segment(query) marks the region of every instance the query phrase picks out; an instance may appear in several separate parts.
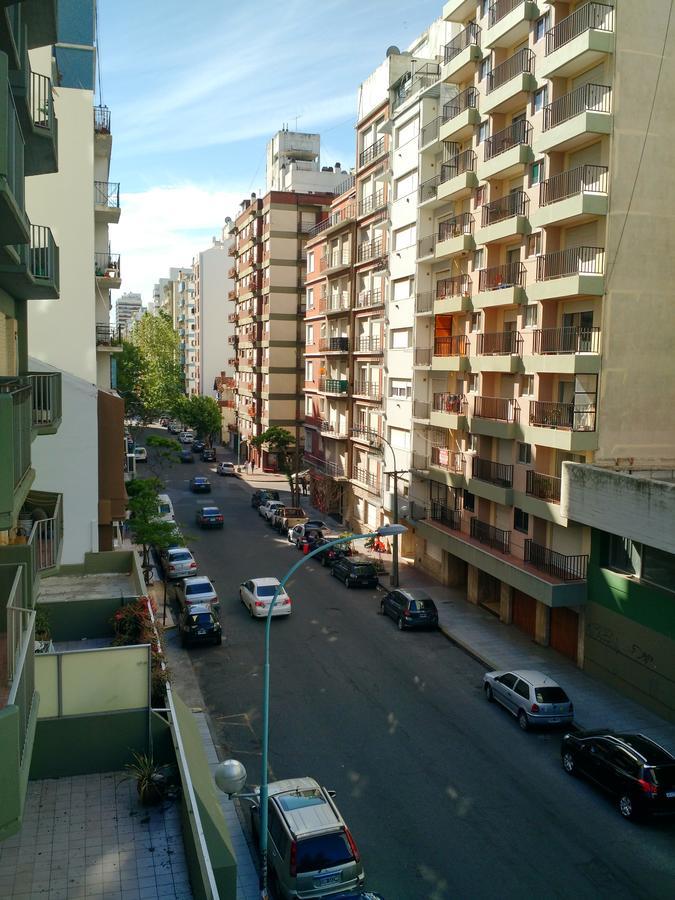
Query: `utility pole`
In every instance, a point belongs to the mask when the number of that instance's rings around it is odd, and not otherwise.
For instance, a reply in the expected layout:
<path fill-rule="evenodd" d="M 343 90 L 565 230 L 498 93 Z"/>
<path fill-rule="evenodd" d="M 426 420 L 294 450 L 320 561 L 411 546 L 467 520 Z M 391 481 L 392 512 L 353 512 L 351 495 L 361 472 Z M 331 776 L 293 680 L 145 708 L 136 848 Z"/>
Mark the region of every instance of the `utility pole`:
<path fill-rule="evenodd" d="M 393 524 L 398 526 L 399 522 L 398 489 L 398 476 L 401 474 L 407 474 L 409 470 L 394 470 L 390 472 L 384 472 L 385 476 L 393 476 L 393 491 L 394 495 L 393 500 Z M 392 570 L 390 580 L 392 587 L 399 587 L 399 553 L 398 534 L 393 534 L 392 559 Z"/>

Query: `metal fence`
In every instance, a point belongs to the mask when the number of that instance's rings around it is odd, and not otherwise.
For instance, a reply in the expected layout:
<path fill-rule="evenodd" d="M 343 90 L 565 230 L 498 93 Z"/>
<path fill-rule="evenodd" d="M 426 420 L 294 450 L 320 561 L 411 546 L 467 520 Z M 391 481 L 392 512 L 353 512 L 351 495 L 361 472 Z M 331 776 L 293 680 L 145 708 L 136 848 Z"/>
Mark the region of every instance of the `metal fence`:
<path fill-rule="evenodd" d="M 526 539 L 524 550 L 524 561 L 541 571 L 564 581 L 576 581 L 585 580 L 587 576 L 587 569 L 589 556 L 585 554 L 573 555 L 565 555 L 541 545 L 530 539 Z"/>
<path fill-rule="evenodd" d="M 603 3 L 589 2 L 576 10 L 557 24 L 546 33 L 545 55 L 548 56 L 584 32 L 592 29 L 610 32 L 614 30 L 614 7 Z"/>
<path fill-rule="evenodd" d="M 504 530 L 473 517 L 470 524 L 470 533 L 471 537 L 505 554 L 510 552 L 510 544 L 511 532 Z"/>

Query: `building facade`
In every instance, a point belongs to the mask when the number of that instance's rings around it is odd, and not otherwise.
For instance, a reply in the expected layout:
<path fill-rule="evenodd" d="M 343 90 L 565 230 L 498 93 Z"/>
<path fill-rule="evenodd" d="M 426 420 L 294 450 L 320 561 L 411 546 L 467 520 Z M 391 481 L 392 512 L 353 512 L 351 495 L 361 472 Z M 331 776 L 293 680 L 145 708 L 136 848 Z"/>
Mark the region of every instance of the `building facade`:
<path fill-rule="evenodd" d="M 195 367 L 186 371 L 186 388 L 188 393 L 197 393 L 204 396 L 215 396 L 217 377 L 232 379 L 235 367 L 228 365 L 227 339 L 234 331 L 234 325 L 228 321 L 226 294 L 233 286 L 233 280 L 227 276 L 230 259 L 227 251 L 234 241 L 229 234 L 229 229 L 225 226 L 220 239 L 213 238 L 211 246 L 197 254 L 193 260 L 193 270 L 195 293 Z"/>
<path fill-rule="evenodd" d="M 335 166 L 320 166 L 321 143 L 319 134 L 292 132 L 285 128 L 275 134 L 267 144 L 266 157 L 266 192 L 275 191 L 294 191 L 303 193 L 335 191 L 344 180 L 347 174 L 343 171 L 340 163 L 336 161 Z"/>
<path fill-rule="evenodd" d="M 137 321 L 142 313 L 142 299 L 141 294 L 133 292 L 126 292 L 117 298 L 115 305 L 115 323 L 118 330 L 122 336 L 126 335 L 135 321 Z"/>

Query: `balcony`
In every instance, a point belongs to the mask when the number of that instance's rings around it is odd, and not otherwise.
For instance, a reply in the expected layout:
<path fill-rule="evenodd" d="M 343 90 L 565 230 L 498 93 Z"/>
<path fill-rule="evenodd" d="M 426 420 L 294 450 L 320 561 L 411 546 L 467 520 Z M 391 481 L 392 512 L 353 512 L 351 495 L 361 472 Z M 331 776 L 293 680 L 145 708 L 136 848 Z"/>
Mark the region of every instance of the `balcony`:
<path fill-rule="evenodd" d="M 227 277 L 232 280 L 236 280 L 237 276 L 237 267 L 233 266 L 229 268 L 227 273 Z"/>
<path fill-rule="evenodd" d="M 15 297 L 21 299 L 59 299 L 59 249 L 55 242 L 50 227 L 35 225 L 30 225 L 30 244 L 20 244 L 3 248 L 5 262 L 0 264 L 0 287 Z"/>
<path fill-rule="evenodd" d="M 460 142 L 473 134 L 475 128 L 480 122 L 480 115 L 478 109 L 479 92 L 475 87 L 469 87 L 457 95 L 450 101 L 443 106 L 442 123 L 439 129 L 439 137 L 441 141 L 449 141 Z"/>
<path fill-rule="evenodd" d="M 387 152 L 387 147 L 385 137 L 383 135 L 359 154 L 359 167 L 360 169 L 370 165 L 384 156 Z"/>
<path fill-rule="evenodd" d="M 524 264 L 519 262 L 514 262 L 479 270 L 479 281 L 478 292 L 473 299 L 473 307 L 477 309 L 485 307 L 504 306 L 511 306 L 522 302 L 525 296 L 524 292 L 526 279 L 526 270 Z"/>
<path fill-rule="evenodd" d="M 446 448 L 438 446 L 432 446 L 431 451 L 430 464 L 446 470 L 452 473 L 464 476 L 465 471 L 465 458 L 463 454 L 458 452 L 454 452 Z"/>
<path fill-rule="evenodd" d="M 323 458 L 307 452 L 305 452 L 303 458 L 305 462 L 326 476 L 338 479 L 345 479 L 347 474 L 342 463 L 329 461 Z"/>
<path fill-rule="evenodd" d="M 470 536 L 479 542 L 488 546 L 493 549 L 505 554 L 510 553 L 510 544 L 511 532 L 504 530 L 473 517 L 470 523 Z"/>
<path fill-rule="evenodd" d="M 38 434 L 53 434 L 57 432 L 62 419 L 62 377 L 60 372 L 48 373 L 28 373 L 27 377 L 32 385 L 32 424 L 34 431 Z"/>
<path fill-rule="evenodd" d="M 543 111 L 543 132 L 538 136 L 537 152 L 568 152 L 588 142 L 590 136 L 611 134 L 612 128 L 612 117 L 611 112 L 612 90 L 610 86 L 589 83 L 578 88 L 547 105 Z"/>
<path fill-rule="evenodd" d="M 121 267 L 120 254 L 100 253 L 95 253 L 95 273 L 97 284 L 101 290 L 117 289 L 121 287 Z"/>
<path fill-rule="evenodd" d="M 435 336 L 433 353 L 432 366 L 434 371 L 461 371 L 467 368 L 468 362 L 469 342 L 465 335 L 456 335 L 452 336 Z"/>
<path fill-rule="evenodd" d="M 584 373 L 597 374 L 600 368 L 600 328 L 593 326 L 572 326 L 559 328 L 535 329 L 532 334 L 532 349 L 534 356 L 524 359 L 526 371 L 545 373 L 570 374 Z"/>
<path fill-rule="evenodd" d="M 25 145 L 24 158 L 25 176 L 53 173 L 58 171 L 58 123 L 54 114 L 51 78 L 34 72 L 30 72 L 29 120 L 24 130 Z"/>
<path fill-rule="evenodd" d="M 348 391 L 348 380 L 346 379 L 321 378 L 319 382 L 319 391 L 331 395 L 345 395 Z"/>
<path fill-rule="evenodd" d="M 357 259 L 358 263 L 381 259 L 385 254 L 383 240 L 380 238 L 363 242 L 358 245 L 357 252 Z"/>
<path fill-rule="evenodd" d="M 528 121 L 518 121 L 486 139 L 484 145 L 484 161 L 480 168 L 479 175 L 482 180 L 490 180 L 498 177 L 502 179 L 523 174 L 527 166 L 533 161 L 534 157 L 531 145 L 532 141 L 532 127 Z"/>
<path fill-rule="evenodd" d="M 318 235 L 323 233 L 327 234 L 355 220 L 356 216 L 356 208 L 355 204 L 349 204 L 337 210 L 326 218 L 321 220 L 309 230 L 308 235 L 310 240 Z"/>
<path fill-rule="evenodd" d="M 596 427 L 596 407 L 595 403 L 578 404 L 574 402 L 569 403 L 545 401 L 531 401 L 529 413 L 529 424 L 532 426 L 576 432 L 594 432 Z"/>
<path fill-rule="evenodd" d="M 445 82 L 461 83 L 469 79 L 472 75 L 476 64 L 482 57 L 482 52 L 480 47 L 481 29 L 475 22 L 471 22 L 451 41 L 444 48 L 443 62 L 441 78 Z"/>
<path fill-rule="evenodd" d="M 470 432 L 485 435 L 501 439 L 511 439 L 515 437 L 519 426 L 520 416 L 520 409 L 517 401 L 512 399 L 487 396 L 474 396 L 473 414 L 470 424 Z"/>
<path fill-rule="evenodd" d="M 413 368 L 430 368 L 432 360 L 433 352 L 431 348 L 423 348 L 415 347 L 413 354 Z"/>
<path fill-rule="evenodd" d="M 483 371 L 513 373 L 520 369 L 523 346 L 523 339 L 517 331 L 511 331 L 479 333 L 476 340 L 476 353 L 478 357 L 471 360 L 472 371 Z"/>
<path fill-rule="evenodd" d="M 4 60 L 4 68 L 0 68 L 0 92 L 7 101 L 4 123 L 4 132 L 0 146 L 0 245 L 27 243 L 30 238 L 30 227 L 24 209 L 24 144 L 21 125 L 15 104 L 13 93 L 8 87 L 7 59 Z"/>
<path fill-rule="evenodd" d="M 482 112 L 490 114 L 503 114 L 518 107 L 522 107 L 527 101 L 527 96 L 536 89 L 536 81 L 534 73 L 535 54 L 529 49 L 524 47 L 488 73 L 486 93 L 482 105 Z"/>
<path fill-rule="evenodd" d="M 386 203 L 384 192 L 382 189 L 376 191 L 359 201 L 358 208 L 358 214 L 359 218 L 368 216 L 385 207 Z"/>
<path fill-rule="evenodd" d="M 334 337 L 324 338 L 319 341 L 319 351 L 325 353 L 343 354 L 349 352 L 349 337 L 335 336 Z"/>
<path fill-rule="evenodd" d="M 474 227 L 474 217 L 469 213 L 462 214 L 443 221 L 439 223 L 435 246 L 435 256 L 436 260 L 448 259 L 458 254 L 464 254 L 475 249 L 476 243 L 473 235 Z"/>
<path fill-rule="evenodd" d="M 530 232 L 529 213 L 529 207 L 530 203 L 528 195 L 522 190 L 515 190 L 501 198 L 481 206 L 481 226 L 476 239 L 478 244 L 499 243 L 511 241 Z"/>
<path fill-rule="evenodd" d="M 102 223 L 115 224 L 119 222 L 120 214 L 119 189 L 119 183 L 94 181 L 94 200 L 96 221 Z"/>
<path fill-rule="evenodd" d="M 416 291 L 415 296 L 415 315 L 428 315 L 433 314 L 433 310 L 435 294 L 434 291 Z"/>
<path fill-rule="evenodd" d="M 540 184 L 539 207 L 530 217 L 533 229 L 555 225 L 576 225 L 608 213 L 608 167 L 593 165 L 583 165 L 549 178 Z"/>
<path fill-rule="evenodd" d="M 338 313 L 343 313 L 350 309 L 350 300 L 348 291 L 337 293 L 333 293 L 328 296 L 321 296 L 318 300 L 316 308 L 317 312 L 324 315 L 330 315 Z M 307 310 L 307 314 L 311 314 L 311 310 Z"/>
<path fill-rule="evenodd" d="M 432 426 L 452 430 L 467 430 L 466 416 L 468 406 L 465 396 L 443 392 L 433 394 L 433 400 L 430 421 Z"/>
<path fill-rule="evenodd" d="M 513 502 L 513 466 L 474 456 L 471 461 L 471 476 L 468 483 L 468 490 L 477 496 L 505 506 L 510 506 Z"/>
<path fill-rule="evenodd" d="M 427 260 L 433 258 L 435 254 L 436 234 L 431 234 L 417 240 L 417 252 L 416 257 L 418 261 Z"/>
<path fill-rule="evenodd" d="M 348 435 L 346 425 L 340 422 L 322 420 L 320 423 L 320 430 L 323 436 L 326 437 L 336 439 L 347 439 Z"/>
<path fill-rule="evenodd" d="M 485 35 L 485 46 L 489 48 L 513 46 L 528 38 L 530 23 L 540 15 L 537 4 L 531 0 L 496 0 L 490 6 L 488 12 L 488 25 Z"/>
<path fill-rule="evenodd" d="M 463 23 L 468 18 L 475 15 L 477 4 L 476 0 L 447 0 L 443 8 L 442 18 L 446 21 Z"/>
<path fill-rule="evenodd" d="M 378 474 L 369 471 L 355 464 L 354 463 L 352 470 L 352 479 L 360 484 L 364 485 L 373 492 L 379 492 L 380 482 Z"/>
<path fill-rule="evenodd" d="M 461 510 L 449 507 L 438 500 L 431 500 L 430 515 L 431 520 L 438 522 L 453 530 L 460 531 L 461 529 L 462 517 Z"/>
<path fill-rule="evenodd" d="M 111 113 L 110 109 L 104 106 L 96 106 L 94 109 L 94 133 L 98 135 L 111 135 Z"/>
<path fill-rule="evenodd" d="M 563 19 L 545 34 L 545 56 L 541 64 L 541 76 L 547 78 L 571 78 L 601 63 L 606 55 L 614 52 L 614 7 L 604 3 L 590 2 L 577 9 L 570 15 Z"/>
<path fill-rule="evenodd" d="M 384 351 L 381 337 L 374 335 L 363 335 L 356 338 L 355 345 L 353 351 L 354 354 L 376 355 L 381 355 Z"/>
<path fill-rule="evenodd" d="M 382 435 L 378 430 L 371 428 L 367 422 L 362 420 L 358 422 L 351 430 L 351 439 L 360 443 L 365 444 L 373 448 L 382 449 L 383 444 L 382 439 Z"/>
<path fill-rule="evenodd" d="M 443 447 L 432 446 L 430 452 L 430 459 L 422 461 L 418 459 L 412 461 L 417 464 L 413 466 L 423 472 L 428 479 L 434 482 L 457 488 L 464 488 L 467 484 L 465 473 L 465 460 L 463 455 Z"/>
<path fill-rule="evenodd" d="M 358 292 L 356 296 L 355 307 L 358 310 L 372 309 L 384 305 L 384 297 L 381 289 L 366 289 Z"/>
<path fill-rule="evenodd" d="M 532 540 L 525 540 L 524 561 L 538 570 L 563 581 L 585 581 L 587 576 L 587 569 L 589 556 L 585 554 L 575 555 L 565 555 L 539 544 Z"/>
<path fill-rule="evenodd" d="M 471 150 L 467 150 L 453 157 L 441 165 L 440 181 L 438 185 L 436 195 L 438 203 L 461 199 L 470 195 L 478 185 L 478 178 L 476 173 L 477 159 L 475 152 Z"/>
<path fill-rule="evenodd" d="M 237 293 L 236 289 L 232 289 L 228 291 L 227 297 L 228 301 L 236 301 L 237 299 Z"/>
<path fill-rule="evenodd" d="M 347 245 L 327 251 L 321 258 L 321 270 L 324 274 L 329 275 L 334 274 L 351 265 L 351 248 Z"/>
<path fill-rule="evenodd" d="M 530 297 L 534 300 L 544 300 L 570 298 L 577 296 L 602 296 L 605 288 L 604 268 L 605 264 L 605 248 L 580 246 L 537 256 L 536 283 L 530 290 Z"/>
<path fill-rule="evenodd" d="M 471 308 L 472 282 L 469 275 L 465 274 L 439 280 L 436 285 L 434 308 L 434 314 L 445 314 L 465 312 Z"/>
<path fill-rule="evenodd" d="M 97 351 L 106 352 L 121 352 L 123 340 L 123 331 L 122 326 L 113 327 L 108 325 L 98 324 L 95 327 L 95 333 L 96 347 Z"/>
<path fill-rule="evenodd" d="M 549 503 L 560 503 L 561 495 L 561 478 L 537 472 L 533 470 L 528 470 L 526 478 L 526 494 Z"/>
<path fill-rule="evenodd" d="M 422 422 L 428 424 L 430 419 L 431 404 L 429 402 L 420 400 L 413 400 L 412 417 L 414 421 Z"/>
<path fill-rule="evenodd" d="M 18 512 L 22 507 L 34 477 L 34 472 L 31 467 L 32 416 L 32 389 L 27 379 L 21 378 L 1 377 L 0 384 L 0 457 L 3 461 L 0 471 L 0 530 L 10 529 L 15 522 Z"/>
<path fill-rule="evenodd" d="M 420 65 L 416 63 L 416 68 L 400 79 L 394 88 L 391 105 L 394 112 L 415 95 L 432 88 L 428 95 L 438 97 L 440 93 L 437 83 L 440 78 L 441 66 L 436 63 L 427 63 Z"/>
<path fill-rule="evenodd" d="M 355 380 L 352 389 L 352 396 L 355 397 L 363 398 L 374 401 L 381 401 L 382 397 L 382 391 L 380 386 L 378 383 L 360 379 L 362 380 Z"/>

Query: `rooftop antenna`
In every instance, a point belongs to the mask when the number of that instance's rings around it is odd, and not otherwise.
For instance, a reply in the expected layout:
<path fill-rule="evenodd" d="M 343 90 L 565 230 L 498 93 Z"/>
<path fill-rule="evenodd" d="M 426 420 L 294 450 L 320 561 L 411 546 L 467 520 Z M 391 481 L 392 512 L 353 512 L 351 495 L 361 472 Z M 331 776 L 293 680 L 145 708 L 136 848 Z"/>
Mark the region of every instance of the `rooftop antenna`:
<path fill-rule="evenodd" d="M 300 115 L 295 115 L 295 131 L 297 132 L 298 123 L 298 119 L 302 117 L 301 113 Z"/>

